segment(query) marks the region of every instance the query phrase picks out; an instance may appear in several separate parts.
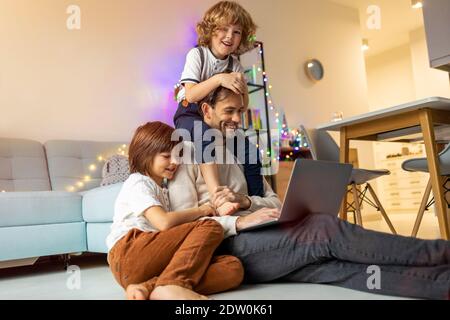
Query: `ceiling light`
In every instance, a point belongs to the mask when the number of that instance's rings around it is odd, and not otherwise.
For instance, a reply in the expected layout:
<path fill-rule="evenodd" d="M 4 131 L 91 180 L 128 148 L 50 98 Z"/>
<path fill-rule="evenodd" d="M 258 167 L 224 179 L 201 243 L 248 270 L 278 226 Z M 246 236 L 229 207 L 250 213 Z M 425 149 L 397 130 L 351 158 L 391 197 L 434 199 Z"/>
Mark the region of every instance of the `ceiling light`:
<path fill-rule="evenodd" d="M 362 42 L 361 50 L 364 52 L 368 50 L 369 50 L 370 46 L 369 48 L 369 43 L 368 39 L 363 39 Z"/>
<path fill-rule="evenodd" d="M 412 8 L 417 9 L 419 9 L 423 7 L 423 1 L 421 0 L 413 0 L 411 1 L 412 5 Z"/>

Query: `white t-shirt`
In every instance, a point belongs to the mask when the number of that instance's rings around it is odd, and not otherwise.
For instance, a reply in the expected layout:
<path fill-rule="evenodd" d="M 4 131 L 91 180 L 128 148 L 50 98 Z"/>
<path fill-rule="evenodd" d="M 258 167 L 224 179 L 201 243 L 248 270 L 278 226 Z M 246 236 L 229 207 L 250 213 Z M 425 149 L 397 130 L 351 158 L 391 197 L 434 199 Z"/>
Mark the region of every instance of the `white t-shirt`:
<path fill-rule="evenodd" d="M 108 251 L 111 250 L 115 243 L 128 233 L 131 229 L 135 228 L 147 232 L 153 232 L 158 231 L 148 220 L 144 215 L 145 210 L 154 206 L 160 206 L 166 211 L 170 211 L 170 204 L 169 200 L 168 189 L 162 188 L 156 184 L 154 180 L 147 176 L 137 173 L 132 173 L 124 183 L 115 202 L 115 211 L 111 231 L 106 240 Z"/>
<path fill-rule="evenodd" d="M 244 73 L 245 70 L 236 56 L 231 55 L 223 60 L 216 58 L 210 49 L 210 48 L 201 46 L 201 47 L 191 49 L 187 54 L 185 66 L 180 80 L 180 84 L 189 83 L 193 83 L 197 84 L 206 80 L 219 73 L 223 73 L 227 68 L 229 64 L 229 59 L 233 59 L 232 68 L 232 72 L 237 72 Z M 177 101 L 180 102 L 185 98 L 185 91 L 184 86 L 182 86 L 177 96 Z M 201 57 L 200 54 L 199 49 L 203 51 L 204 60 L 202 69 Z"/>

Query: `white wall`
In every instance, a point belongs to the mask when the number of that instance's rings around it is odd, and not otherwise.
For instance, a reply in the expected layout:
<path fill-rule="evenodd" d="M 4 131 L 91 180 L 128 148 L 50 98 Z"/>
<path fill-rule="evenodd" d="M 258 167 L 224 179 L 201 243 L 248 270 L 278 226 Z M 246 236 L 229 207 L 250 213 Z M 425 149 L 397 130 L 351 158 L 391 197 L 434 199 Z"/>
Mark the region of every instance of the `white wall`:
<path fill-rule="evenodd" d="M 189 0 L 189 6 L 186 1 L 176 0 L 162 2 L 142 0 L 121 1 L 85 0 L 70 1 L 39 0 L 1 0 L 0 5 L 0 109 L 0 136 L 30 138 L 42 141 L 53 139 L 125 140 L 130 138 L 135 128 L 145 121 L 158 119 L 170 123 L 176 106 L 172 100 L 171 93 L 182 69 L 186 51 L 195 44 L 194 24 L 214 1 Z M 241 0 L 259 26 L 258 39 L 265 42 L 267 69 L 275 103 L 285 108 L 290 127 L 302 123 L 311 126 L 330 121 L 331 112 L 341 110 L 347 116 L 368 111 L 364 64 L 360 48 L 358 11 L 333 4 L 326 0 L 283 0 Z M 320 59 L 325 66 L 325 79 L 314 86 L 303 73 L 303 62 L 312 57 Z M 66 8 L 74 2 L 81 7 L 81 30 L 69 31 L 66 27 Z"/>
<path fill-rule="evenodd" d="M 430 68 L 428 52 L 426 42 L 425 30 L 422 28 L 410 32 L 410 44 L 412 63 L 412 67 L 415 85 L 416 99 L 419 99 L 432 96 L 450 97 L 450 80 L 449 73 L 441 70 Z"/>
<path fill-rule="evenodd" d="M 370 109 L 375 110 L 397 105 L 415 100 L 415 87 L 412 67 L 412 63 L 409 45 L 404 45 L 385 52 L 382 54 L 373 56 L 366 59 L 367 77 L 369 92 L 368 96 L 369 100 Z"/>
<path fill-rule="evenodd" d="M 369 106 L 371 110 L 389 107 L 427 97 L 435 96 L 450 97 L 450 82 L 448 73 L 440 70 L 431 69 L 429 63 L 425 33 L 423 27 L 410 32 L 410 39 L 409 44 L 397 47 L 366 59 L 366 63 L 368 87 Z"/>

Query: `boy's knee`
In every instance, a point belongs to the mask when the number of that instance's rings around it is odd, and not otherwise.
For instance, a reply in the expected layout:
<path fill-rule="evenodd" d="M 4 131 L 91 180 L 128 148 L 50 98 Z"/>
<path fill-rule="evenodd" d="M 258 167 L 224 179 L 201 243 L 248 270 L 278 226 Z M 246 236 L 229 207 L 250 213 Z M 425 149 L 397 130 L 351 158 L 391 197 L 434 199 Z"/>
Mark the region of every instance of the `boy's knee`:
<path fill-rule="evenodd" d="M 244 278 L 244 268 L 240 260 L 236 257 L 232 256 L 228 256 L 227 258 L 228 262 L 227 264 L 228 270 L 229 268 L 228 273 L 231 277 L 230 282 L 234 283 L 236 287 L 237 286 L 241 284 Z"/>
<path fill-rule="evenodd" d="M 224 234 L 224 232 L 223 228 L 221 224 L 215 220 L 211 219 L 205 219 L 203 220 L 199 220 L 198 225 L 199 226 L 203 226 L 208 228 L 208 230 L 214 234 L 218 235 L 221 238 L 223 238 Z"/>

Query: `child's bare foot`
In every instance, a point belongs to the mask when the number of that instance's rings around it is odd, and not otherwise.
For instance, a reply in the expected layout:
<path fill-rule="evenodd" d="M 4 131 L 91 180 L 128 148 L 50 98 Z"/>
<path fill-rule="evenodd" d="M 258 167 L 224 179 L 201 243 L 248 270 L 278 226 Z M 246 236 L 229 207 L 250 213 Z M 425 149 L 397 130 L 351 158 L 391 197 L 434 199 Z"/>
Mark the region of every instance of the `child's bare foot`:
<path fill-rule="evenodd" d="M 159 286 L 155 288 L 152 292 L 150 296 L 150 300 L 208 300 L 208 297 L 199 294 L 193 291 L 183 287 L 174 285 L 168 285 L 164 286 Z"/>
<path fill-rule="evenodd" d="M 149 292 L 144 285 L 138 284 L 130 284 L 126 289 L 126 298 L 129 300 L 148 300 L 150 295 Z"/>
<path fill-rule="evenodd" d="M 239 209 L 239 203 L 227 202 L 215 209 L 220 216 L 231 215 L 238 211 Z"/>

